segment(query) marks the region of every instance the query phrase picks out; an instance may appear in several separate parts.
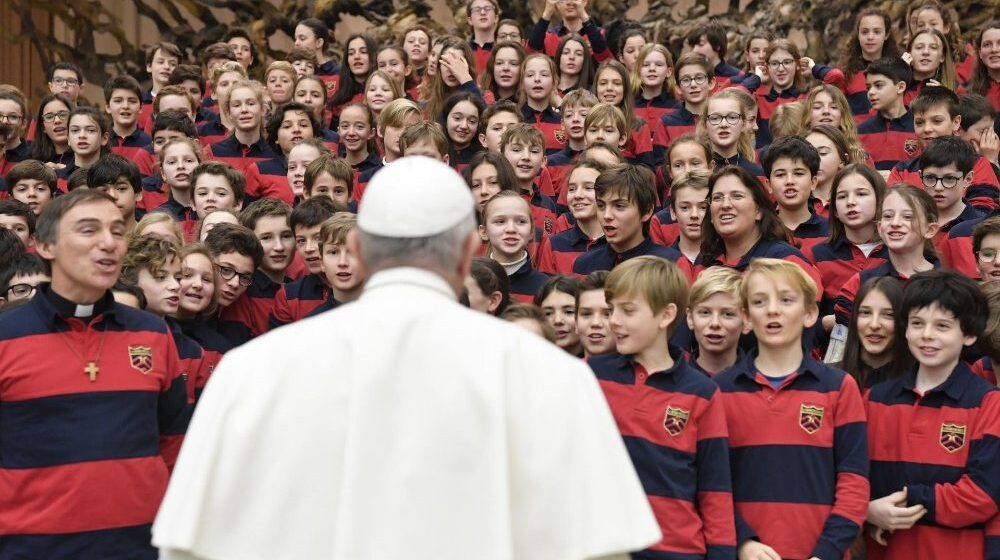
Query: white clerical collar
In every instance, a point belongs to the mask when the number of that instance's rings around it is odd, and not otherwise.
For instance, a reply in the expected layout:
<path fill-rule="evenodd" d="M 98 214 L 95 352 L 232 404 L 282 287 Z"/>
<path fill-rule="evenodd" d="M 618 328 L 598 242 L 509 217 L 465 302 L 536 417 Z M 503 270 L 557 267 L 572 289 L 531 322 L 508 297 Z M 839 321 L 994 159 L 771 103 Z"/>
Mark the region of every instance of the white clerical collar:
<path fill-rule="evenodd" d="M 442 276 L 429 270 L 415 267 L 396 267 L 377 272 L 366 282 L 363 293 L 365 295 L 380 288 L 401 285 L 420 287 L 436 292 L 456 302 L 457 296 L 454 290 Z"/>
<path fill-rule="evenodd" d="M 81 318 L 87 317 L 91 317 L 94 313 L 94 304 L 84 305 L 76 304 L 74 312 L 74 317 Z"/>

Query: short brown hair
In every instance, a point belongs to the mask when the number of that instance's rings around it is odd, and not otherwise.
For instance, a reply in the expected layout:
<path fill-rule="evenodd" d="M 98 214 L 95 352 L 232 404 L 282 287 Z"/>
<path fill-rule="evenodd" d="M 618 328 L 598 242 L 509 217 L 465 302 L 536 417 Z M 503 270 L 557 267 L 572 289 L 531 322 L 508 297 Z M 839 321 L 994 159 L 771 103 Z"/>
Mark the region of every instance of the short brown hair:
<path fill-rule="evenodd" d="M 990 235 L 1000 234 L 1000 216 L 994 216 L 982 221 L 973 228 L 973 252 L 978 253 L 985 238 Z"/>
<path fill-rule="evenodd" d="M 279 199 L 270 197 L 266 197 L 257 200 L 250 204 L 239 213 L 239 218 L 240 224 L 252 230 L 254 230 L 259 220 L 265 217 L 284 217 L 286 221 L 290 219 L 292 208 L 289 204 Z"/>
<path fill-rule="evenodd" d="M 641 216 L 652 211 L 656 202 L 656 194 L 654 186 L 655 177 L 652 171 L 644 166 L 625 163 L 611 168 L 601 173 L 597 178 L 594 185 L 596 198 L 600 199 L 607 194 L 616 194 L 624 198 L 638 207 Z"/>
<path fill-rule="evenodd" d="M 538 129 L 531 125 L 524 123 L 518 123 L 510 126 L 505 130 L 501 138 L 501 151 L 505 150 L 507 146 L 513 143 L 520 143 L 530 147 L 536 147 L 545 148 L 545 138 L 543 133 Z"/>
<path fill-rule="evenodd" d="M 286 57 L 286 62 L 291 63 L 303 61 L 311 63 L 315 69 L 317 65 L 317 58 L 315 53 L 313 50 L 301 48 L 293 48 Z"/>
<path fill-rule="evenodd" d="M 348 233 L 356 227 L 356 218 L 355 214 L 348 212 L 337 212 L 322 223 L 320 233 L 320 244 L 321 250 L 326 244 L 343 245 L 346 241 Z"/>
<path fill-rule="evenodd" d="M 623 262 L 615 267 L 608 276 L 605 285 L 605 297 L 609 303 L 617 296 L 639 296 L 647 302 L 654 314 L 662 311 L 672 304 L 676 306 L 676 317 L 667 329 L 669 337 L 677 326 L 679 318 L 686 312 L 689 290 L 687 278 L 676 265 L 662 258 L 653 256 L 639 256 Z"/>
<path fill-rule="evenodd" d="M 406 128 L 401 136 L 399 141 L 400 147 L 400 151 L 404 153 L 408 147 L 426 138 L 430 138 L 442 156 L 449 154 L 449 142 L 443 128 L 439 123 L 431 121 L 425 121 Z"/>
<path fill-rule="evenodd" d="M 160 89 L 153 101 L 152 111 L 154 115 L 160 113 L 160 103 L 163 97 L 171 95 L 184 97 L 188 102 L 192 110 L 192 114 L 196 114 L 198 107 L 197 103 L 193 97 L 188 92 L 185 88 L 179 85 L 169 85 Z"/>
<path fill-rule="evenodd" d="M 215 161 L 207 161 L 197 166 L 192 173 L 190 179 L 190 183 L 192 190 L 196 187 L 198 179 L 203 175 L 213 175 L 223 177 L 228 183 L 233 193 L 236 204 L 241 204 L 244 198 L 246 191 L 246 180 L 244 175 L 229 164 Z"/>
<path fill-rule="evenodd" d="M 157 51 L 163 51 L 164 54 L 178 59 L 179 64 L 183 58 L 183 55 L 181 50 L 176 44 L 168 42 L 160 41 L 149 46 L 146 50 L 146 65 L 152 64 Z"/>
<path fill-rule="evenodd" d="M 313 187 L 318 177 L 324 172 L 330 174 L 333 179 L 338 179 L 344 181 L 348 187 L 348 196 L 353 196 L 354 190 L 354 183 L 353 170 L 349 163 L 345 160 L 336 156 L 331 153 L 323 155 L 310 163 L 306 168 L 304 179 L 304 191 L 311 196 Z"/>
<path fill-rule="evenodd" d="M 12 193 L 16 184 L 23 180 L 34 180 L 43 182 L 48 186 L 52 195 L 56 195 L 55 191 L 57 186 L 57 177 L 54 171 L 42 162 L 28 159 L 20 162 L 13 166 L 8 172 L 5 178 L 7 185 L 7 190 Z"/>
<path fill-rule="evenodd" d="M 512 303 L 498 316 L 502 319 L 509 322 L 514 322 L 518 320 L 533 320 L 538 324 L 543 334 L 543 337 L 550 342 L 555 343 L 556 337 L 554 329 L 545 318 L 544 314 L 538 306 L 528 303 Z"/>

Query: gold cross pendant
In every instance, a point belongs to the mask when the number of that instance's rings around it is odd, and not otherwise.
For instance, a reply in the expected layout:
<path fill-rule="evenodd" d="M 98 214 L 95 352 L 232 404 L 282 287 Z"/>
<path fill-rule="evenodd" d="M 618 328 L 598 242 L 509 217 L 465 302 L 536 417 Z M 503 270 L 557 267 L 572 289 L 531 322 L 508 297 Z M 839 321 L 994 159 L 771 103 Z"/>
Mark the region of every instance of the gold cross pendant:
<path fill-rule="evenodd" d="M 84 370 L 89 377 L 90 382 L 95 382 L 100 370 L 98 366 L 93 362 L 88 362 Z"/>

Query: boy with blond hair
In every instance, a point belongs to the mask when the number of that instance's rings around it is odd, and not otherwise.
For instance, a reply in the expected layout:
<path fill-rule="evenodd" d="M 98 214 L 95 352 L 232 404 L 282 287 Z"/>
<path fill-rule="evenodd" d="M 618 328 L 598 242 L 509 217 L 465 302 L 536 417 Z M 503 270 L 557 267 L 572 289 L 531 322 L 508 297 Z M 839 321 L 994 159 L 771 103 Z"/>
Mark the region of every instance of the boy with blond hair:
<path fill-rule="evenodd" d="M 864 523 L 869 500 L 868 451 L 864 405 L 854 377 L 813 359 L 803 352 L 803 332 L 814 325 L 819 315 L 816 284 L 796 263 L 773 258 L 756 258 L 749 263 L 741 287 L 741 305 L 757 341 L 757 352 L 743 356 L 735 365 L 712 378 L 721 389 L 728 427 L 739 558 L 844 558 Z"/>
<path fill-rule="evenodd" d="M 641 256 L 620 264 L 607 277 L 604 294 L 611 308 L 610 327 L 616 341 L 616 352 L 591 357 L 588 363 L 596 374 L 662 531 L 662 541 L 635 556 L 641 558 L 665 558 L 682 557 L 719 558 L 735 556 L 736 538 L 726 417 L 716 384 L 688 363 L 680 350 L 667 342 L 685 312 L 689 290 L 685 276 L 675 265 L 659 257 Z"/>

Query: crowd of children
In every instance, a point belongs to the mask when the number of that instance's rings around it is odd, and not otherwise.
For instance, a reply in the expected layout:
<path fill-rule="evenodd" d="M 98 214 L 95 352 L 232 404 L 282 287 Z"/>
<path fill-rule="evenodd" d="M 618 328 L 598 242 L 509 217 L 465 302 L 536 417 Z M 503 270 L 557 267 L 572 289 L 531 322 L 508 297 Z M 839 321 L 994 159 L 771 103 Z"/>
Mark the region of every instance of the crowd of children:
<path fill-rule="evenodd" d="M 985 24 L 965 43 L 953 11 L 934 0 L 912 3 L 900 29 L 882 9 L 863 9 L 837 61 L 812 61 L 790 40 L 758 32 L 744 38 L 744 69 L 727 64 L 727 32 L 711 19 L 695 26 L 675 53 L 630 20 L 597 25 L 585 0 L 547 0 L 542 16 L 530 30 L 503 18 L 498 0 L 466 0 L 469 39 L 414 25 L 389 44 L 360 33 L 347 38 L 342 62 L 329 55 L 332 32 L 318 19 L 298 21 L 289 57 L 266 63 L 245 31 L 234 29 L 191 61 L 173 44 L 159 41 L 147 49 L 148 90 L 132 76 L 115 76 L 103 85 L 103 103 L 91 104 L 81 94 L 85 76 L 71 60 L 46 68 L 49 90 L 32 113 L 18 84 L 0 84 L 0 368 L 9 364 L 4 345 L 32 330 L 11 321 L 35 296 L 51 298 L 57 316 L 65 297 L 47 284 L 57 274 L 54 225 L 70 210 L 56 202 L 77 190 L 100 191 L 121 213 L 113 237 L 124 246 L 113 300 L 149 312 L 163 329 L 175 349 L 191 410 L 225 352 L 257 336 L 361 297 L 366 271 L 347 243 L 367 183 L 382 168 L 405 156 L 435 157 L 461 173 L 475 198 L 482 243 L 461 297 L 469 307 L 530 329 L 591 364 L 663 532 L 662 541 L 633 557 L 656 559 L 1000 558 L 1000 396 L 993 362 L 1000 354 L 1000 20 Z M 72 463 L 91 456 L 71 437 L 10 432 L 53 408 L 9 407 L 36 394 L 59 394 L 58 378 L 41 393 L 19 388 L 19 372 L 0 369 L 0 486 L 41 484 L 9 473 L 44 459 L 18 450 L 32 438 L 54 437 Z M 0 497 L 0 552 L 10 536 L 15 556 L 56 557 L 100 541 L 100 531 L 130 524 L 103 511 L 96 526 L 11 520 L 24 508 Z M 79 321 L 50 319 L 55 333 L 83 330 Z M 133 368 L 142 369 L 145 348 L 128 346 Z M 177 415 L 160 418 L 177 438 Z"/>

